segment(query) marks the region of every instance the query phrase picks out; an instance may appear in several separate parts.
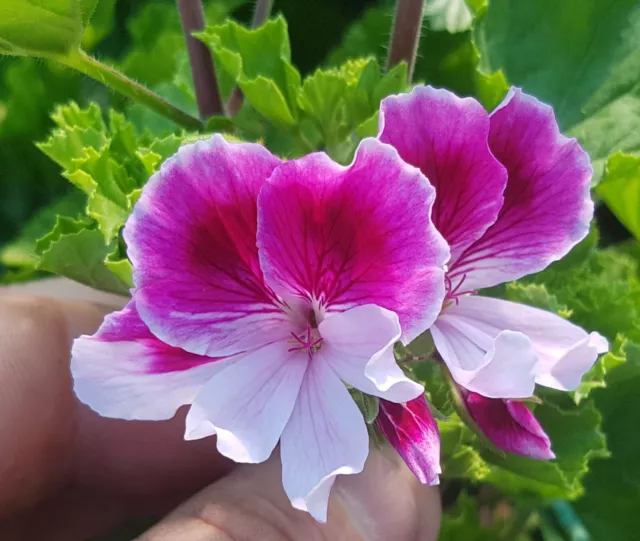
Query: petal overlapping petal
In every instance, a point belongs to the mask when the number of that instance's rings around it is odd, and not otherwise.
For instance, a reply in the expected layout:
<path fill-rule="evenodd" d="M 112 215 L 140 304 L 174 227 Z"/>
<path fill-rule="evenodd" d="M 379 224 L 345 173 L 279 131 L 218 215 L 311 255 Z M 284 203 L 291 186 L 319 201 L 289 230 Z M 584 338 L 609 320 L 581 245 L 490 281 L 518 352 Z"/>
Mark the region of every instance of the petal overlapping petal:
<path fill-rule="evenodd" d="M 549 438 L 533 414 L 523 402 L 488 398 L 476 393 L 463 393 L 466 406 L 472 418 L 485 435 L 498 447 L 509 452 L 539 460 L 549 460 L 555 458 Z"/>
<path fill-rule="evenodd" d="M 496 221 L 481 238 L 463 253 L 451 271 L 450 278 L 454 283 L 465 277 L 465 289 L 480 289 L 516 279 L 539 271 L 566 254 L 572 247 L 586 236 L 593 213 L 593 203 L 590 197 L 590 185 L 592 170 L 588 156 L 576 140 L 561 135 L 551 107 L 517 89 L 513 89 L 491 115 L 489 146 L 493 154 L 507 168 L 508 178 L 503 205 Z"/>
<path fill-rule="evenodd" d="M 440 443 L 438 427 L 436 422 L 423 395 L 403 404 L 397 404 L 384 400 L 380 400 L 380 411 L 376 422 L 388 441 L 401 456 L 409 468 L 422 483 L 428 485 L 435 485 L 439 483 L 440 465 Z"/>
<path fill-rule="evenodd" d="M 576 389 L 583 376 L 594 364 L 599 354 L 606 352 L 608 348 L 608 341 L 596 332 L 588 333 L 576 325 L 553 313 L 517 303 L 480 296 L 471 296 L 458 299 L 460 304 L 451 311 L 473 320 L 486 332 L 490 334 L 505 329 L 521 332 L 530 338 L 532 347 L 538 359 L 536 371 L 536 383 L 566 391 Z"/>
<path fill-rule="evenodd" d="M 436 198 L 433 208 L 433 220 L 436 227 L 451 246 L 451 265 L 464 250 L 481 237 L 488 227 L 495 222 L 503 202 L 502 195 L 507 182 L 506 170 L 489 150 L 488 141 L 490 124 L 488 112 L 473 98 L 460 98 L 449 91 L 428 86 L 416 86 L 411 93 L 387 97 L 381 102 L 379 139 L 394 146 L 406 162 L 419 168 L 436 189 Z"/>
<path fill-rule="evenodd" d="M 195 399 L 194 406 L 198 422 L 190 421 L 190 427 L 200 430 L 208 427 L 208 433 L 217 433 L 217 447 L 220 453 L 237 462 L 250 463 L 259 463 L 269 458 L 290 418 L 299 393 L 308 362 L 306 356 L 296 351 L 289 351 L 291 345 L 284 340 L 245 354 L 241 359 L 217 373 L 202 389 Z M 187 434 L 188 439 L 195 439 L 194 434 Z"/>
<path fill-rule="evenodd" d="M 400 339 L 401 331 L 397 315 L 389 310 L 373 305 L 363 305 L 344 312 L 330 315 L 320 323 L 319 330 L 323 340 L 322 348 L 318 353 L 318 361 L 326 362 L 342 380 L 363 392 L 395 402 L 406 402 L 422 394 L 424 390 L 422 386 L 407 377 L 396 362 L 393 349 L 395 342 Z"/>
<path fill-rule="evenodd" d="M 405 342 L 415 338 L 435 320 L 444 294 L 443 266 L 449 256 L 446 244 L 429 219 L 435 191 L 418 170 L 404 163 L 393 148 L 373 139 L 366 139 L 359 146 L 353 163 L 347 167 L 339 166 L 323 153 L 317 153 L 285 163 L 277 169 L 264 186 L 259 196 L 258 241 L 261 265 L 267 282 L 282 297 L 311 298 L 331 311 L 341 311 L 363 304 L 376 304 L 398 314 Z"/>
<path fill-rule="evenodd" d="M 151 178 L 124 229 L 130 259 L 133 263 L 137 305 L 141 317 L 155 335 L 166 343 L 201 355 L 224 356 L 253 349 L 287 336 L 291 329 L 283 324 L 287 317 L 275 303 L 274 296 L 264 284 L 256 247 L 257 199 L 261 187 L 281 161 L 260 145 L 228 143 L 217 134 L 211 139 L 184 146 Z"/>
<path fill-rule="evenodd" d="M 525 334 L 488 324 L 484 319 L 484 314 L 465 311 L 463 303 L 468 297 L 459 298 L 461 304 L 448 307 L 445 312 L 431 328 L 431 333 L 438 352 L 444 360 L 454 379 L 459 385 L 488 397 L 497 398 L 525 398 L 533 395 L 538 360 L 530 340 Z"/>
<path fill-rule="evenodd" d="M 337 475 L 355 474 L 362 471 L 369 451 L 369 439 L 365 423 L 361 413 L 343 383 L 326 363 L 316 361 L 314 356 L 305 375 L 296 405 L 281 438 L 281 454 L 284 488 L 294 507 L 308 512 L 319 522 L 326 522 L 329 494 Z"/>
<path fill-rule="evenodd" d="M 160 420 L 172 418 L 179 406 L 191 403 L 204 384 L 212 377 L 235 359 L 216 359 L 192 354 L 165 344 L 153 336 L 137 314 L 135 302 L 131 301 L 122 311 L 108 315 L 95 336 L 82 336 L 73 343 L 71 368 L 74 381 L 74 390 L 79 399 L 103 416 L 134 420 Z"/>

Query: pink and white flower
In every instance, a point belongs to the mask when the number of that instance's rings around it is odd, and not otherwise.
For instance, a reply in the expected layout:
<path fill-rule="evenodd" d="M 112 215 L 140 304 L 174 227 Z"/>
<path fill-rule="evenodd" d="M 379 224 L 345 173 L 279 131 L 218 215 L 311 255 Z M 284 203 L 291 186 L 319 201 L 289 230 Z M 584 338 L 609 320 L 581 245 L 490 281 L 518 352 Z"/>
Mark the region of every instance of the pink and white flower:
<path fill-rule="evenodd" d="M 190 405 L 185 437 L 196 438 L 216 434 L 219 452 L 238 462 L 258 463 L 267 459 L 280 442 L 284 487 L 295 508 L 309 511 L 317 520 L 326 521 L 328 497 L 336 475 L 361 472 L 370 447 L 365 422 L 344 383 L 389 401 L 403 403 L 423 394 L 422 387 L 406 377 L 395 361 L 392 347 L 397 340 L 407 343 L 427 329 L 438 316 L 445 294 L 443 268 L 449 255 L 447 245 L 430 220 L 434 190 L 419 170 L 404 163 L 393 148 L 370 138 L 362 142 L 350 167 L 339 166 L 321 152 L 284 163 L 257 144 L 229 144 L 219 135 L 209 140 L 182 147 L 149 181 L 123 233 L 134 270 L 134 298 L 123 311 L 109 316 L 95 336 L 79 338 L 74 344 L 72 368 L 77 396 L 103 416 L 151 420 L 171 418 L 181 405 Z"/>
<path fill-rule="evenodd" d="M 576 140 L 561 136 L 551 108 L 514 88 L 490 115 L 474 98 L 460 99 L 449 91 L 417 86 L 410 94 L 387 97 L 381 104 L 379 139 L 394 146 L 405 161 L 419 168 L 436 188 L 433 221 L 450 245 L 451 255 L 446 276 L 447 294 L 440 314 L 430 329 L 437 349 L 458 385 L 488 398 L 522 398 L 532 396 L 536 383 L 562 390 L 573 390 L 608 345 L 606 339 L 594 332 L 590 334 L 559 316 L 524 305 L 477 295 L 476 291 L 536 273 L 563 256 L 587 234 L 594 209 L 589 193 L 592 170 L 588 157 Z"/>

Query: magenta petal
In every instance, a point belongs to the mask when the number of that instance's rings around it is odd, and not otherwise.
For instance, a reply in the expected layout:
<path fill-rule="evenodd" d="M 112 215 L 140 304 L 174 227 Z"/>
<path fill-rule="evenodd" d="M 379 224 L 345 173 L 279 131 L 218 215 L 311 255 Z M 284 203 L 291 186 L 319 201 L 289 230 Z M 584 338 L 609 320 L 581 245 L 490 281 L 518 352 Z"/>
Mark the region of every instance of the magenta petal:
<path fill-rule="evenodd" d="M 552 452 L 550 440 L 532 413 L 524 403 L 512 400 L 491 399 L 472 392 L 465 392 L 464 395 L 467 408 L 471 416 L 481 430 L 497 447 L 512 453 L 540 460 L 547 460 L 555 458 L 555 454 Z"/>
<path fill-rule="evenodd" d="M 274 296 L 264 285 L 256 248 L 257 196 L 263 184 L 280 161 L 258 144 L 231 144 L 218 135 L 211 139 L 184 146 L 151 178 L 125 227 L 124 235 L 134 268 L 137 304 L 140 315 L 155 335 L 168 344 L 202 355 L 225 356 L 252 349 L 288 336 L 291 329 L 282 324 L 287 318 L 274 301 Z"/>
<path fill-rule="evenodd" d="M 409 468 L 422 483 L 428 485 L 439 484 L 440 464 L 440 442 L 437 424 L 430 411 L 424 396 L 420 396 L 408 402 L 401 404 L 380 400 L 380 411 L 376 422 L 388 441 L 401 456 Z"/>
<path fill-rule="evenodd" d="M 216 373 L 233 361 L 199 356 L 165 344 L 152 335 L 137 313 L 135 304 L 132 300 L 122 311 L 108 315 L 95 336 L 83 336 L 75 340 L 72 350 L 72 373 L 74 380 L 74 389 L 79 399 L 103 416 L 130 419 L 158 420 L 170 418 L 181 405 L 191 403 L 202 386 Z"/>
<path fill-rule="evenodd" d="M 451 263 L 454 263 L 463 250 L 476 241 L 495 220 L 502 205 L 502 196 L 507 180 L 506 171 L 489 150 L 488 141 L 490 124 L 489 116 L 481 105 L 472 98 L 461 99 L 449 91 L 426 86 L 417 86 L 411 93 L 387 97 L 381 103 L 379 140 L 394 146 L 405 161 L 419 168 L 427 177 L 436 190 L 436 198 L 433 209 L 433 222 L 451 246 Z"/>
<path fill-rule="evenodd" d="M 503 102 L 492 114 L 489 144 L 491 151 L 507 169 L 508 177 L 503 206 L 495 224 L 487 230 L 481 239 L 465 251 L 452 270 L 450 277 L 454 283 L 465 275 L 464 290 L 488 287 L 540 271 L 552 262 L 562 257 L 578 242 L 586 236 L 593 213 L 593 203 L 590 198 L 590 185 L 592 170 L 588 157 L 576 140 L 561 136 L 551 107 L 513 88 Z"/>
<path fill-rule="evenodd" d="M 373 139 L 364 139 L 359 147 L 353 163 L 347 167 L 339 166 L 323 153 L 317 153 L 285 163 L 276 170 L 260 193 L 258 239 L 261 264 L 267 283 L 284 298 L 297 297 L 310 298 L 329 310 L 340 311 L 364 304 L 374 304 L 398 313 L 405 341 L 409 341 L 425 330 L 437 317 L 444 295 L 443 266 L 448 257 L 448 247 L 429 219 L 435 192 L 420 172 L 402 161 L 394 149 Z"/>

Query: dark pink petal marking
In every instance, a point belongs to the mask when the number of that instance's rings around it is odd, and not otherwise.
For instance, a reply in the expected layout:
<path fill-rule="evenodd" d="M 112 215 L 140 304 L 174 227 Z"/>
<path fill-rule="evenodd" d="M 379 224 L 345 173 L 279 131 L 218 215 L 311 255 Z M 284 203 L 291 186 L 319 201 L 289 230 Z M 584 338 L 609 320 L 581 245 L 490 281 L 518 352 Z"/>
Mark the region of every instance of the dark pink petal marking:
<path fill-rule="evenodd" d="M 151 178 L 125 227 L 124 235 L 134 268 L 137 305 L 141 317 L 155 335 L 167 343 L 201 355 L 224 356 L 252 349 L 288 336 L 292 329 L 285 324 L 286 316 L 275 302 L 273 293 L 265 286 L 259 264 L 256 245 L 257 197 L 262 185 L 281 161 L 258 144 L 231 144 L 217 134 L 212 139 L 184 146 Z"/>
<path fill-rule="evenodd" d="M 504 195 L 505 201 L 495 224 L 488 229 L 482 238 L 465 251 L 452 269 L 450 276 L 453 282 L 466 273 L 465 289 L 488 287 L 540 271 L 552 262 L 562 257 L 578 242 L 586 236 L 593 213 L 593 203 L 590 197 L 590 183 L 592 171 L 588 156 L 581 148 L 577 141 L 561 135 L 551 107 L 516 89 L 512 89 L 501 105 L 492 113 L 488 147 L 507 169 L 508 181 Z"/>
<path fill-rule="evenodd" d="M 524 403 L 518 401 L 487 398 L 474 392 L 464 392 L 465 402 L 471 416 L 481 430 L 497 447 L 512 453 L 540 460 L 547 460 L 555 458 L 555 454 L 552 452 L 550 440 L 533 414 Z"/>
<path fill-rule="evenodd" d="M 451 265 L 465 249 L 480 237 L 496 219 L 503 202 L 502 196 L 507 180 L 506 171 L 489 150 L 488 139 L 490 125 L 489 116 L 482 106 L 472 98 L 459 98 L 451 92 L 427 86 L 418 86 L 411 93 L 387 97 L 381 103 L 379 139 L 394 146 L 405 161 L 419 168 L 436 189 L 436 197 L 433 209 L 433 222 L 451 246 Z"/>
<path fill-rule="evenodd" d="M 409 468 L 422 483 L 428 485 L 438 484 L 441 471 L 440 464 L 440 444 L 438 426 L 423 395 L 404 404 L 399 404 L 380 399 L 380 411 L 376 422 L 388 441 L 401 456 Z"/>
<path fill-rule="evenodd" d="M 352 165 L 343 168 L 324 154 L 316 153 L 284 164 L 275 171 L 260 193 L 258 219 L 258 242 L 261 264 L 267 283 L 281 296 L 313 299 L 329 310 L 340 311 L 364 304 L 374 304 L 398 313 L 404 338 L 409 341 L 425 330 L 437 317 L 444 295 L 443 266 L 448 257 L 448 247 L 429 219 L 435 192 L 420 172 L 402 161 L 394 149 L 373 139 L 362 141 Z"/>

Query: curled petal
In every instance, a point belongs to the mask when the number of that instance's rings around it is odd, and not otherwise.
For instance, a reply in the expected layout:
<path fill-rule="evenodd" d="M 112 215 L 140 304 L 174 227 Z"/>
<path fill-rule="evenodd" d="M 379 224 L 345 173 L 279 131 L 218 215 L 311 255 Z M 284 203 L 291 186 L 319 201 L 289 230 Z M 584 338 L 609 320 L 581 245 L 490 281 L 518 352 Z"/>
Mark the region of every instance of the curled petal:
<path fill-rule="evenodd" d="M 249 350 L 286 337 L 291 330 L 282 322 L 287 318 L 274 301 L 274 296 L 264 285 L 256 248 L 257 198 L 259 190 L 280 161 L 259 144 L 229 144 L 217 134 L 211 139 L 184 146 L 151 178 L 125 227 L 124 235 L 134 268 L 137 305 L 141 317 L 155 335 L 168 344 L 202 355 L 223 356 Z"/>
<path fill-rule="evenodd" d="M 596 332 L 588 333 L 579 327 L 555 314 L 528 306 L 507 301 L 479 296 L 470 296 L 459 299 L 459 305 L 455 307 L 455 313 L 464 313 L 465 317 L 480 321 L 484 331 L 490 334 L 506 329 L 520 332 L 528 336 L 538 360 L 536 371 L 536 383 L 550 387 L 567 391 L 577 388 L 583 376 L 594 364 L 599 354 L 604 353 L 608 350 L 607 340 Z"/>
<path fill-rule="evenodd" d="M 594 207 L 590 195 L 592 168 L 588 157 L 576 140 L 561 136 L 551 107 L 516 89 L 512 89 L 499 107 L 492 113 L 489 146 L 494 155 L 507 168 L 508 180 L 502 208 L 496 221 L 481 238 L 463 253 L 449 275 L 454 282 L 465 276 L 465 288 L 478 289 L 517 279 L 523 276 L 540 271 L 552 262 L 562 257 L 587 234 Z"/>
<path fill-rule="evenodd" d="M 451 248 L 451 264 L 455 263 L 460 254 L 475 241 L 479 239 L 489 226 L 495 222 L 503 201 L 502 195 L 507 181 L 506 170 L 492 154 L 488 147 L 489 116 L 482 106 L 472 98 L 459 98 L 449 91 L 428 86 L 416 86 L 411 93 L 387 97 L 381 102 L 379 139 L 395 147 L 406 162 L 419 168 L 435 188 L 437 193 L 433 209 L 433 221 L 439 232 L 445 237 Z"/>
<path fill-rule="evenodd" d="M 283 474 L 283 486 L 294 507 L 309 512 L 317 521 L 326 522 L 329 495 L 337 475 L 355 474 L 362 471 L 369 451 L 368 433 L 362 415 L 343 383 L 326 363 L 316 361 L 314 356 L 305 375 L 296 405 L 281 438 L 281 454 Z"/>
<path fill-rule="evenodd" d="M 422 483 L 428 485 L 435 485 L 439 483 L 440 465 L 440 442 L 437 424 L 430 411 L 426 399 L 422 395 L 404 404 L 397 404 L 384 400 L 380 400 L 380 411 L 376 422 L 388 441 L 401 456 L 409 468 Z"/>
<path fill-rule="evenodd" d="M 258 240 L 261 265 L 267 282 L 282 298 L 301 297 L 314 299 L 331 311 L 342 311 L 362 304 L 376 304 L 398 314 L 405 342 L 415 338 L 435 320 L 444 296 L 443 266 L 448 257 L 448 247 L 429 219 L 435 192 L 420 172 L 402 161 L 394 149 L 373 139 L 364 139 L 359 147 L 353 163 L 347 167 L 339 166 L 323 153 L 317 153 L 285 163 L 275 171 L 260 193 Z"/>
<path fill-rule="evenodd" d="M 285 341 L 268 345 L 244 355 L 241 359 L 219 372 L 201 390 L 195 399 L 187 428 L 192 430 L 186 434 L 186 439 L 194 439 L 214 433 L 217 433 L 217 447 L 219 452 L 237 462 L 250 463 L 259 463 L 268 459 L 276 445 L 292 413 L 307 366 L 307 357 L 302 353 L 289 350 L 292 345 Z"/>
<path fill-rule="evenodd" d="M 172 418 L 179 406 L 191 403 L 205 382 L 235 359 L 222 360 L 195 355 L 167 345 L 154 337 L 137 314 L 135 302 L 131 301 L 122 311 L 108 315 L 95 336 L 82 336 L 73 343 L 71 368 L 74 381 L 74 390 L 79 399 L 102 416 L 134 420 L 160 420 Z"/>
<path fill-rule="evenodd" d="M 473 392 L 463 393 L 467 409 L 475 422 L 485 435 L 498 447 L 509 452 L 539 460 L 549 460 L 555 458 L 555 454 L 552 452 L 550 440 L 532 413 L 524 403 L 511 400 L 492 399 Z"/>
<path fill-rule="evenodd" d="M 330 315 L 320 323 L 319 330 L 324 340 L 319 354 L 323 361 L 328 363 L 342 380 L 363 392 L 395 402 L 406 402 L 424 393 L 423 386 L 408 378 L 400 368 L 395 359 L 393 350 L 395 342 L 400 339 L 401 331 L 397 315 L 389 310 L 373 305 L 363 305 L 343 312 Z"/>
<path fill-rule="evenodd" d="M 499 398 L 529 398 L 534 392 L 536 369 L 538 360 L 528 337 L 522 333 L 497 328 L 485 324 L 483 313 L 466 313 L 461 298 L 459 306 L 450 306 L 431 328 L 432 336 L 437 349 L 454 379 L 459 385 L 488 397 Z"/>

